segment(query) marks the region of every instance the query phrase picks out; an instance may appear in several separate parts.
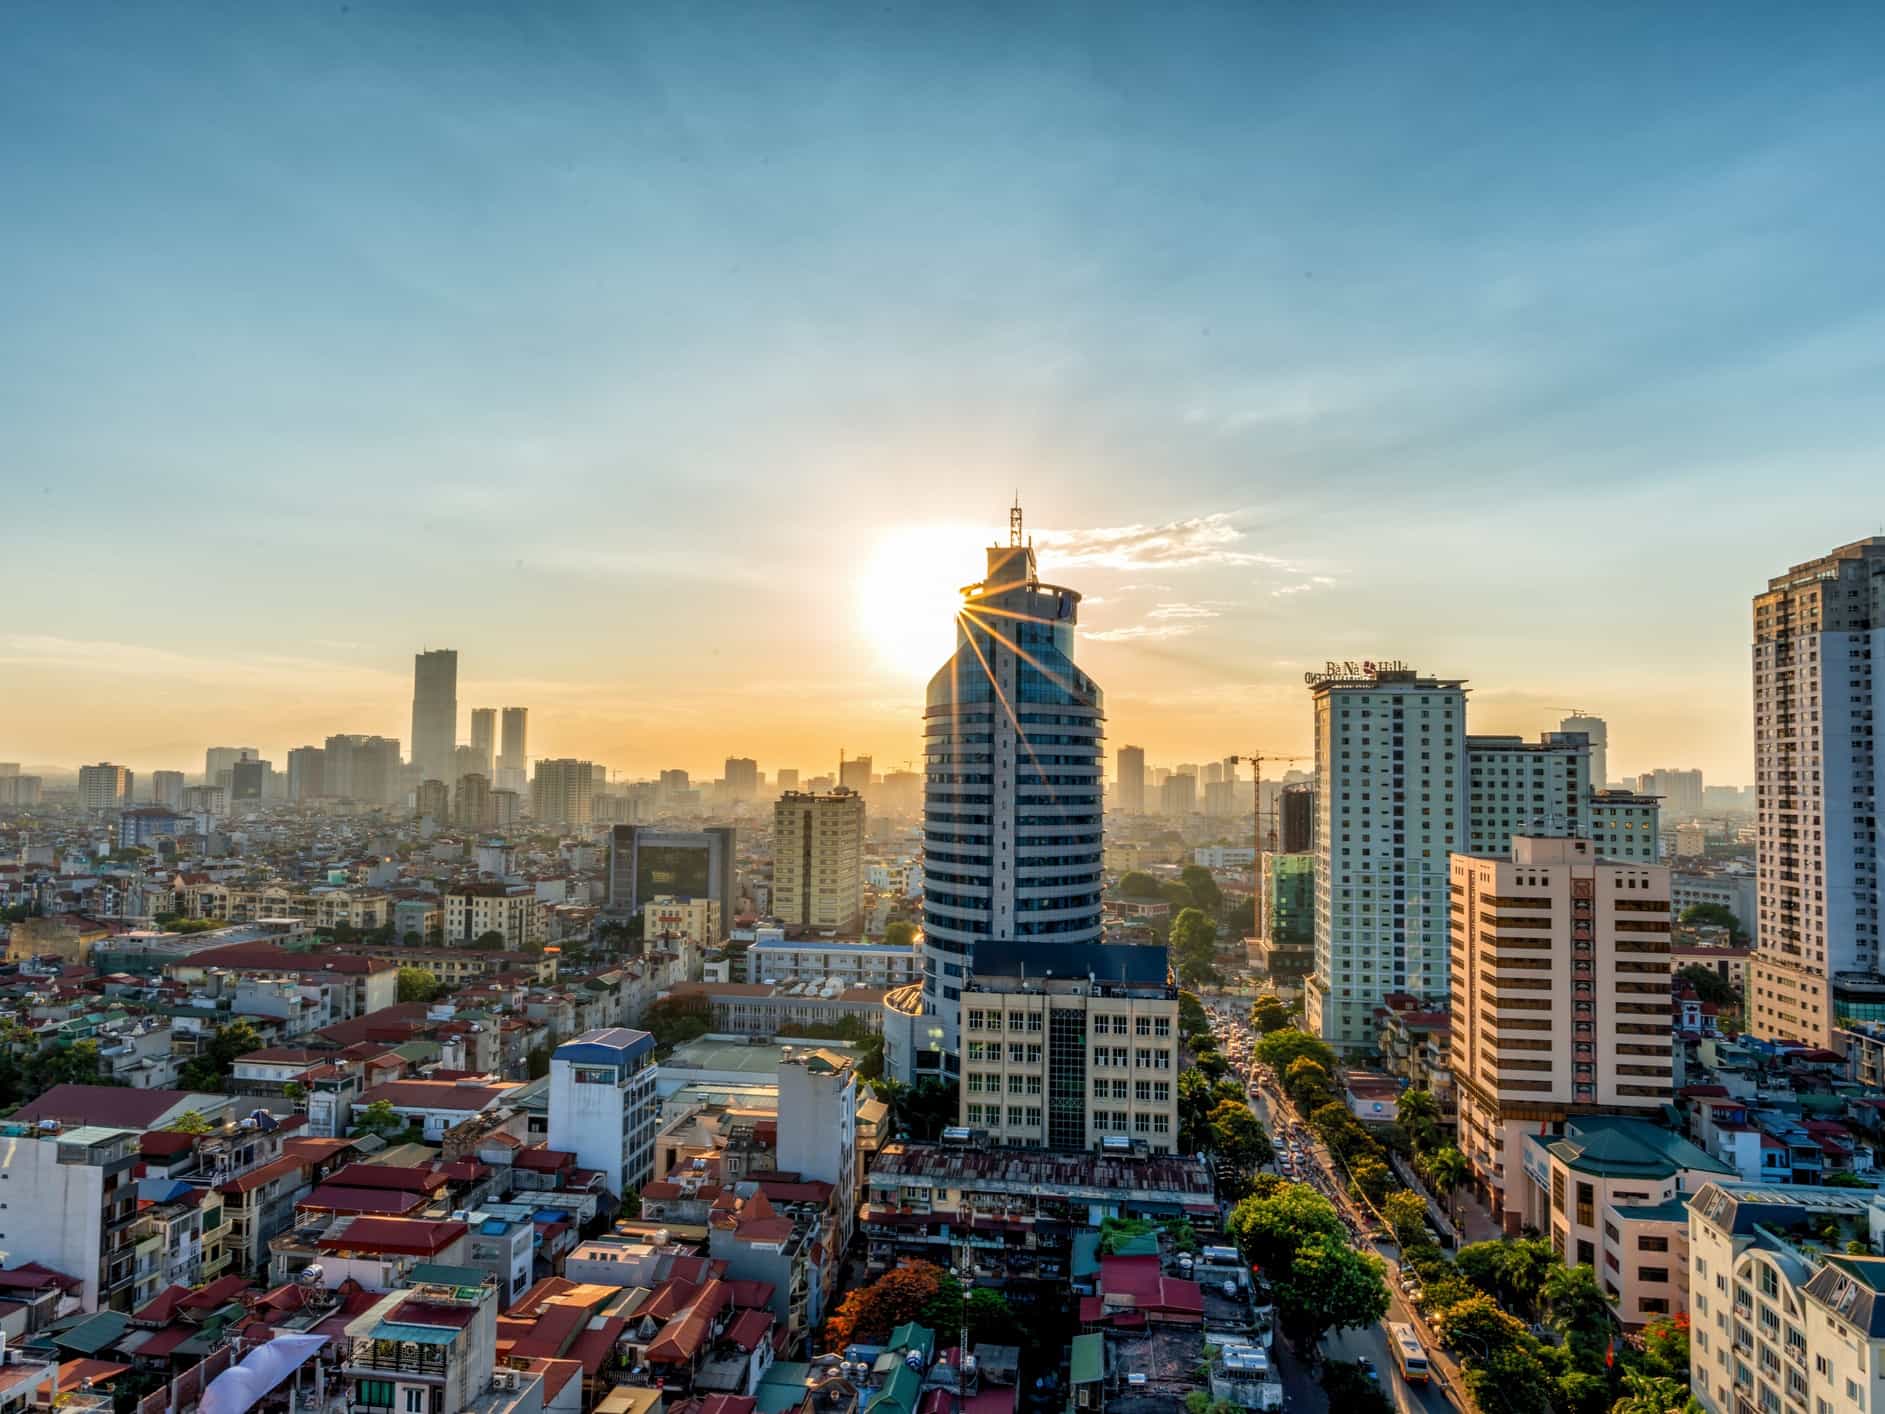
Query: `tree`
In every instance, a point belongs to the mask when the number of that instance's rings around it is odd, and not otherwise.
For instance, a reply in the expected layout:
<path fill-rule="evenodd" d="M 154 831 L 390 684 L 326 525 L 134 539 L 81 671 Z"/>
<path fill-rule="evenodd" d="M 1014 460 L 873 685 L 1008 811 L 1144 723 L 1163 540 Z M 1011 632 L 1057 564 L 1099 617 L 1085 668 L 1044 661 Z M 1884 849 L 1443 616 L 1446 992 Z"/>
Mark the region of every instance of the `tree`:
<path fill-rule="evenodd" d="M 1741 1001 L 1740 993 L 1713 968 L 1702 964 L 1691 964 L 1678 970 L 1675 976 L 1676 983 L 1691 986 L 1700 1000 L 1718 1007 L 1737 1007 Z"/>
<path fill-rule="evenodd" d="M 1438 1143 L 1440 1113 L 1437 1101 L 1429 1090 L 1414 1088 L 1403 1092 L 1397 1101 L 1396 1116 L 1398 1122 L 1406 1131 L 1415 1150 L 1424 1153 Z"/>
<path fill-rule="evenodd" d="M 1384 1265 L 1378 1257 L 1349 1246 L 1346 1232 L 1339 1236 L 1323 1233 L 1304 1241 L 1290 1257 L 1285 1275 L 1271 1282 L 1281 1323 L 1298 1355 L 1313 1359 L 1318 1340 L 1328 1331 L 1373 1325 L 1385 1317 L 1389 1304 Z"/>
<path fill-rule="evenodd" d="M 1185 866 L 1181 871 L 1181 880 L 1195 906 L 1214 917 L 1221 912 L 1223 900 L 1221 889 L 1210 870 L 1203 866 L 1194 864 Z"/>
<path fill-rule="evenodd" d="M 1551 1382 L 1541 1362 L 1528 1346 L 1522 1344 L 1505 1348 L 1486 1359 L 1468 1359 L 1465 1363 L 1464 1382 L 1481 1414 L 1547 1414 L 1551 1409 L 1549 1394 Z"/>
<path fill-rule="evenodd" d="M 1233 936 L 1241 938 L 1253 935 L 1255 927 L 1255 899 L 1250 897 L 1242 897 L 1231 905 L 1224 915 L 1226 930 Z"/>
<path fill-rule="evenodd" d="M 243 1020 L 234 1020 L 216 1029 L 197 1055 L 181 1068 L 180 1079 L 185 1089 L 207 1092 L 221 1092 L 226 1077 L 233 1073 L 234 1062 L 239 1057 L 262 1047 L 262 1038 L 253 1025 Z"/>
<path fill-rule="evenodd" d="M 1120 894 L 1127 898 L 1150 901 L 1162 898 L 1162 889 L 1158 880 L 1146 873 L 1136 871 L 1126 873 L 1119 881 L 1117 887 Z"/>
<path fill-rule="evenodd" d="M 1194 992 L 1181 990 L 1178 997 L 1180 1034 L 1189 1045 L 1195 1038 L 1212 1036 L 1211 1024 L 1200 1000 Z"/>
<path fill-rule="evenodd" d="M 1274 1153 L 1269 1137 L 1257 1117 L 1243 1100 L 1222 1100 L 1210 1113 L 1208 1129 L 1210 1148 L 1218 1157 L 1246 1175 L 1270 1161 Z"/>
<path fill-rule="evenodd" d="M 945 1082 L 933 1077 L 925 1077 L 912 1086 L 890 1085 L 879 1087 L 878 1094 L 890 1107 L 893 1126 L 919 1140 L 935 1140 L 944 1127 L 955 1124 L 957 1118 L 959 1090 L 956 1082 Z"/>
<path fill-rule="evenodd" d="M 849 1292 L 826 1322 L 823 1341 L 825 1350 L 840 1350 L 851 1344 L 881 1344 L 895 1327 L 920 1318 L 941 1289 L 942 1269 L 929 1263 L 908 1260 L 868 1285 Z"/>
<path fill-rule="evenodd" d="M 1350 1165 L 1351 1188 L 1372 1206 L 1378 1207 L 1387 1195 L 1391 1182 L 1391 1175 L 1386 1163 L 1371 1156 L 1361 1156 Z"/>
<path fill-rule="evenodd" d="M 1734 939 L 1745 937 L 1745 929 L 1734 911 L 1721 903 L 1701 902 L 1690 905 L 1683 911 L 1678 920 L 1681 925 L 1690 928 L 1719 927 L 1727 930 Z"/>
<path fill-rule="evenodd" d="M 1379 1204 L 1382 1215 L 1405 1259 L 1410 1249 L 1427 1245 L 1431 1242 L 1426 1224 L 1427 1208 L 1419 1196 L 1403 1189 L 1386 1194 Z"/>
<path fill-rule="evenodd" d="M 1512 1240 L 1495 1240 L 1463 1245 L 1455 1255 L 1455 1265 L 1462 1278 L 1509 1310 L 1534 1319 L 1540 1312 L 1543 1287 L 1549 1271 L 1560 1263 L 1550 1243 L 1538 1238 Z"/>
<path fill-rule="evenodd" d="M 1282 1079 L 1283 1088 L 1300 1111 L 1307 1114 L 1335 1100 L 1335 1092 L 1330 1074 L 1320 1063 L 1308 1056 L 1302 1056 L 1291 1062 Z"/>
<path fill-rule="evenodd" d="M 283 1097 L 293 1106 L 298 1107 L 306 1092 L 301 1084 L 292 1081 L 284 1084 L 283 1089 Z"/>
<path fill-rule="evenodd" d="M 1332 1076 L 1339 1064 L 1332 1048 L 1318 1038 L 1289 1026 L 1265 1035 L 1256 1045 L 1256 1054 L 1259 1061 L 1281 1076 L 1293 1060 L 1306 1057 L 1313 1060 Z"/>
<path fill-rule="evenodd" d="M 1306 1184 L 1285 1183 L 1268 1195 L 1254 1195 L 1238 1202 L 1227 1222 L 1227 1230 L 1244 1260 L 1273 1279 L 1288 1271 L 1294 1255 L 1306 1242 L 1325 1236 L 1338 1241 L 1347 1240 L 1346 1226 L 1331 1203 Z"/>
<path fill-rule="evenodd" d="M 1328 1407 L 1346 1414 L 1393 1414 L 1394 1406 L 1377 1381 L 1369 1377 L 1356 1362 L 1327 1360 L 1320 1374 L 1319 1383 L 1328 1397 Z"/>
<path fill-rule="evenodd" d="M 400 967 L 397 974 L 396 998 L 399 1003 L 429 1003 L 444 989 L 436 975 L 428 970 L 416 967 Z"/>
<path fill-rule="evenodd" d="M 1290 1023 L 1289 1011 L 1272 991 L 1257 996 L 1251 1007 L 1250 1022 L 1258 1031 L 1265 1033 L 1282 1029 Z"/>
<path fill-rule="evenodd" d="M 467 945 L 470 949 L 484 951 L 503 951 L 506 944 L 504 934 L 497 930 L 488 930 L 478 936 Z"/>
<path fill-rule="evenodd" d="M 1622 1380 L 1626 1393 L 1611 1406 L 1611 1414 L 1701 1414 L 1703 1406 L 1692 1396 L 1687 1380 L 1639 1371 L 1624 1371 Z"/>
<path fill-rule="evenodd" d="M 1198 908 L 1188 907 L 1182 910 L 1172 922 L 1168 940 L 1172 967 L 1181 984 L 1193 987 L 1218 980 L 1215 965 L 1216 924 Z"/>
<path fill-rule="evenodd" d="M 196 1136 L 206 1135 L 214 1132 L 214 1127 L 208 1119 L 195 1109 L 191 1109 L 176 1118 L 168 1128 L 173 1131 Z"/>
<path fill-rule="evenodd" d="M 1230 1074 L 1231 1064 L 1222 1054 L 1213 1049 L 1199 1053 L 1194 1062 L 1195 1068 L 1208 1079 L 1214 1082 L 1219 1081 Z"/>
<path fill-rule="evenodd" d="M 1445 1146 L 1428 1155 L 1425 1162 L 1426 1175 L 1435 1188 L 1437 1197 L 1448 1206 L 1450 1216 L 1454 1211 L 1452 1205 L 1453 1194 L 1467 1176 L 1468 1166 L 1466 1158 L 1456 1147 Z M 1456 1215 L 1453 1223 L 1456 1229 L 1458 1225 Z"/>
<path fill-rule="evenodd" d="M 1435 1313 L 1435 1325 L 1445 1343 L 1462 1354 L 1485 1359 L 1507 1348 L 1523 1346 L 1530 1336 L 1522 1322 L 1499 1307 L 1490 1296 L 1475 1294 Z"/>
<path fill-rule="evenodd" d="M 362 1110 L 359 1121 L 360 1128 L 383 1134 L 403 1128 L 407 1122 L 394 1108 L 389 1100 L 380 1099 L 371 1102 Z"/>
<path fill-rule="evenodd" d="M 856 1045 L 855 1075 L 858 1081 L 867 1083 L 882 1077 L 884 1062 L 884 1038 L 880 1032 L 867 1037 Z"/>
<path fill-rule="evenodd" d="M 1837 1187 L 1856 1189 L 1870 1189 L 1875 1186 L 1859 1174 L 1848 1170 L 1839 1170 L 1824 1175 L 1820 1181 L 1822 1186 Z"/>
<path fill-rule="evenodd" d="M 897 947 L 910 947 L 914 942 L 918 931 L 916 925 L 909 920 L 900 919 L 889 922 L 885 927 L 884 943 Z"/>
<path fill-rule="evenodd" d="M 1601 1358 L 1611 1333 L 1611 1314 L 1607 1298 L 1590 1265 L 1556 1265 L 1546 1275 L 1543 1285 L 1543 1296 L 1547 1322 L 1561 1337 L 1581 1364 L 1588 1366 Z"/>
<path fill-rule="evenodd" d="M 669 997 L 652 1003 L 643 1009 L 639 1025 L 653 1036 L 659 1055 L 665 1056 L 676 1046 L 704 1035 L 711 1029 L 711 1013 L 705 1002 L 694 999 Z"/>

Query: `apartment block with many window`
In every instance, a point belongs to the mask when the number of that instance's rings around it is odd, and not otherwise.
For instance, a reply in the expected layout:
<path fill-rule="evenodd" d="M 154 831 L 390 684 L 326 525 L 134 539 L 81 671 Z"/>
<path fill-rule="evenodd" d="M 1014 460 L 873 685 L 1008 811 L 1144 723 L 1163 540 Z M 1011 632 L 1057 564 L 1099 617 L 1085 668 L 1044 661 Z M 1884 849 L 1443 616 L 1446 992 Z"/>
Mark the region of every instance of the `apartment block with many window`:
<path fill-rule="evenodd" d="M 1175 1152 L 1177 1129 L 1177 989 L 1170 984 L 1164 947 L 1032 942 L 991 942 L 978 945 L 975 968 L 962 995 L 960 1120 L 968 1128 L 987 1131 L 992 1143 L 1012 1147 L 1080 1150 L 1106 1147 L 1106 1141 L 1141 1141 L 1153 1154 Z"/>
<path fill-rule="evenodd" d="M 1471 1162 L 1474 1182 L 1514 1235 L 1519 1229 L 1515 1172 L 1525 1134 L 1577 1114 L 1654 1110 L 1672 1100 L 1669 872 L 1659 866 L 1601 860 L 1590 840 L 1518 838 L 1510 860 L 1456 854 L 1451 862 L 1452 1058 L 1459 1100 L 1461 1148 Z"/>
<path fill-rule="evenodd" d="M 841 787 L 829 793 L 787 792 L 775 803 L 773 826 L 774 875 L 771 912 L 782 924 L 840 931 L 854 930 L 861 922 L 863 910 L 863 848 L 866 812 L 863 796 Z"/>

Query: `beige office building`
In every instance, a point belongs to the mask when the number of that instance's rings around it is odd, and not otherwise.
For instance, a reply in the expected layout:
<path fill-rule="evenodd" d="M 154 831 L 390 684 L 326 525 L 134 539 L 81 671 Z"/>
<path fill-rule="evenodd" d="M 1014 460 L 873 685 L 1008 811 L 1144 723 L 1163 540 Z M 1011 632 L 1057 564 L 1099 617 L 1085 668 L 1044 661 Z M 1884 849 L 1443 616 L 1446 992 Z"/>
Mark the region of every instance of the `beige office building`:
<path fill-rule="evenodd" d="M 961 1124 L 984 1132 L 995 1146 L 1081 1150 L 1143 1147 L 1155 1155 L 1175 1153 L 1177 1134 L 1177 989 L 1170 984 L 1164 947 L 991 940 L 977 945 L 974 973 L 961 993 Z"/>
<path fill-rule="evenodd" d="M 842 786 L 829 793 L 787 792 L 775 803 L 773 829 L 774 869 L 772 914 L 781 924 L 852 932 L 860 925 L 863 909 L 863 850 L 866 810 L 863 796 Z"/>
<path fill-rule="evenodd" d="M 81 808 L 89 810 L 121 808 L 130 805 L 133 789 L 133 773 L 125 767 L 111 763 L 83 766 L 79 773 L 79 801 Z"/>
<path fill-rule="evenodd" d="M 1473 1181 L 1515 1236 L 1520 1223 L 1518 1172 L 1525 1135 L 1577 1115 L 1650 1111 L 1672 1100 L 1669 871 L 1657 865 L 1601 860 L 1591 840 L 1514 838 L 1510 860 L 1455 853 L 1450 860 L 1452 1062 L 1458 1091 L 1460 1146 L 1472 1165 Z"/>
<path fill-rule="evenodd" d="M 479 884 L 457 888 L 445 895 L 444 941 L 449 945 L 465 945 L 492 931 L 501 935 L 505 949 L 514 950 L 544 941 L 545 906 L 529 885 Z"/>

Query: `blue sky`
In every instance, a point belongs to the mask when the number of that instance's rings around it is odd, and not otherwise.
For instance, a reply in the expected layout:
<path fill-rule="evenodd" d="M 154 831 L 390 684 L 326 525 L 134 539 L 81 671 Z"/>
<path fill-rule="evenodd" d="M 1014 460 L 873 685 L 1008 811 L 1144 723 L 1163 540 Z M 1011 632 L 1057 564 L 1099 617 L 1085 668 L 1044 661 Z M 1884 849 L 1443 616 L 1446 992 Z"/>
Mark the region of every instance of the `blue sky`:
<path fill-rule="evenodd" d="M 920 699 L 898 611 L 931 601 L 901 580 L 969 580 L 1016 487 L 1043 536 L 1044 569 L 1088 591 L 1086 660 L 1108 690 L 1112 734 L 1169 761 L 1308 741 L 1304 665 L 1372 652 L 1475 682 L 1479 728 L 1537 732 L 1573 703 L 1609 715 L 1617 770 L 1699 763 L 1716 779 L 1747 779 L 1747 599 L 1767 576 L 1880 525 L 1885 307 L 1875 63 L 1885 22 L 1862 8 L 1410 7 L 1259 5 L 19 6 L 0 19 L 0 421 L 12 612 L 0 640 L 0 759 L 178 764 L 223 738 L 283 748 L 339 729 L 404 732 L 410 652 L 427 643 L 461 649 L 462 698 L 536 706 L 536 748 L 643 771 L 741 752 L 808 765 L 844 746 L 910 756 Z"/>

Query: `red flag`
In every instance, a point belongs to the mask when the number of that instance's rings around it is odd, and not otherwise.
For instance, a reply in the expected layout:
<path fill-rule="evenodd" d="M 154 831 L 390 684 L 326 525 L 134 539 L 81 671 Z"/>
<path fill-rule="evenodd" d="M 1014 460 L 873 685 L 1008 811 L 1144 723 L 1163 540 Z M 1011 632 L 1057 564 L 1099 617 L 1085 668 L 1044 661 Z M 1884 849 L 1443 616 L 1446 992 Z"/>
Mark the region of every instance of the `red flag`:
<path fill-rule="evenodd" d="M 1605 1359 L 1606 1368 L 1614 1366 L 1616 1355 L 1616 1341 L 1613 1333 L 1607 1345 Z"/>

